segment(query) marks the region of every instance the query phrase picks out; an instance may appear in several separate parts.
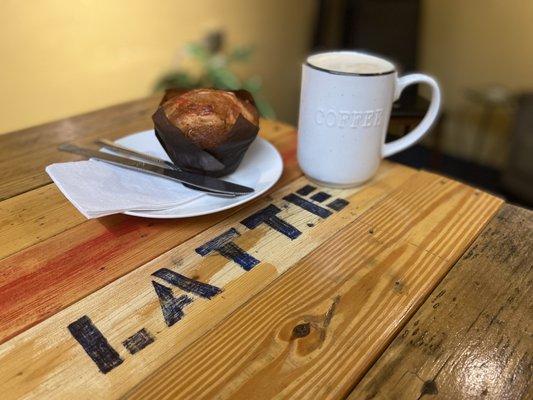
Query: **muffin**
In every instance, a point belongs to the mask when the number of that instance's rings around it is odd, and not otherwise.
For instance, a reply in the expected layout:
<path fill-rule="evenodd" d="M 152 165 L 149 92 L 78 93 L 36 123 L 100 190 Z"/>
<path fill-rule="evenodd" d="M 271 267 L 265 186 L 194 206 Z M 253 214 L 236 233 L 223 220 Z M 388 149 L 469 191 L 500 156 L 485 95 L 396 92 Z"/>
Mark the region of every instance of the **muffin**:
<path fill-rule="evenodd" d="M 211 89 L 195 89 L 170 98 L 163 103 L 162 107 L 168 120 L 182 132 L 185 136 L 202 149 L 214 149 L 228 140 L 231 136 L 231 129 L 235 124 L 240 114 L 251 123 L 257 126 L 259 122 L 258 112 L 254 105 L 248 100 L 238 98 L 233 92 Z"/>
<path fill-rule="evenodd" d="M 249 147 L 257 135 L 259 128 L 259 115 L 251 95 L 246 90 L 228 91 L 212 89 L 198 89 L 186 91 L 172 89 L 167 91 L 160 105 L 153 117 L 156 136 L 174 164 L 184 170 L 217 177 L 231 173 L 237 168 Z"/>

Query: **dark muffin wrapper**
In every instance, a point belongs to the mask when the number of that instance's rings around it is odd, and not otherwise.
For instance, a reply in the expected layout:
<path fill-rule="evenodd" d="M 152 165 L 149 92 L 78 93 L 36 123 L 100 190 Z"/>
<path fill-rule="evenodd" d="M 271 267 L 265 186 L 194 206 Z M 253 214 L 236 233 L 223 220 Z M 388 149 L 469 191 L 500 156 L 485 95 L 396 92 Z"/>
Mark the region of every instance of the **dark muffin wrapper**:
<path fill-rule="evenodd" d="M 156 135 L 164 150 L 175 165 L 186 171 L 214 177 L 219 177 L 235 172 L 249 147 L 258 134 L 259 128 L 240 114 L 229 133 L 227 141 L 214 149 L 204 150 L 187 138 L 180 129 L 172 124 L 166 116 L 161 104 L 169 98 L 184 92 L 181 91 L 169 90 L 155 113 L 152 117 Z M 250 94 L 246 90 L 233 91 L 238 98 L 250 101 L 254 104 Z"/>

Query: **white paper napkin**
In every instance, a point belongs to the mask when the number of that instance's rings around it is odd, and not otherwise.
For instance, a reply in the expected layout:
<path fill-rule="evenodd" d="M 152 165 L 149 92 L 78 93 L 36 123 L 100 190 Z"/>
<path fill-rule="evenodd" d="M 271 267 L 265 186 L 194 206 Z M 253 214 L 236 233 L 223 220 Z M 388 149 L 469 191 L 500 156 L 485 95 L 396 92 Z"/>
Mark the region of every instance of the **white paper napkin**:
<path fill-rule="evenodd" d="M 90 219 L 131 210 L 159 210 L 176 207 L 194 200 L 205 195 L 204 193 L 186 188 L 178 182 L 139 172 L 95 160 L 52 164 L 46 167 L 46 171 L 64 195 L 86 218 Z"/>

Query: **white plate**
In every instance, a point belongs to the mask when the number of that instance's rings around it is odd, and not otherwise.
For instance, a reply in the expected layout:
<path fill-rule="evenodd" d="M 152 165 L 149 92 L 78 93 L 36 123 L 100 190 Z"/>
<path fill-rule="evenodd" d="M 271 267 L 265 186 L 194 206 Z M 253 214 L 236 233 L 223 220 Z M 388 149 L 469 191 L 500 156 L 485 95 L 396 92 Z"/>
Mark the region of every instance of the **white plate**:
<path fill-rule="evenodd" d="M 275 184 L 281 175 L 283 168 L 282 158 L 276 148 L 263 138 L 257 137 L 251 145 L 238 168 L 233 174 L 220 178 L 239 184 L 254 188 L 254 192 L 248 195 L 231 198 L 220 197 L 206 194 L 195 200 L 172 209 L 160 210 L 132 211 L 124 212 L 128 215 L 151 218 L 179 218 L 190 217 L 214 213 L 243 204 L 261 195 Z M 148 130 L 124 137 L 115 141 L 120 144 L 145 153 L 170 161 L 168 157 L 157 139 L 153 130 Z"/>

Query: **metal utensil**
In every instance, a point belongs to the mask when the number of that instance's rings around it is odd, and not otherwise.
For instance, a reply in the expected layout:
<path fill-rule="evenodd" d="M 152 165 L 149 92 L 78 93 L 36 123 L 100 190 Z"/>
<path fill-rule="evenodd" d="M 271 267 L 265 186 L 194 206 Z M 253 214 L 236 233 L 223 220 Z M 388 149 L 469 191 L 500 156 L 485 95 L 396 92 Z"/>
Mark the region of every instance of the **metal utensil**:
<path fill-rule="evenodd" d="M 85 156 L 86 157 L 93 158 L 116 165 L 176 181 L 193 186 L 200 189 L 206 189 L 215 194 L 224 195 L 237 196 L 252 193 L 254 189 L 219 179 L 177 170 L 162 167 L 147 163 L 94 150 L 83 148 L 69 144 L 63 144 L 59 146 L 59 150 Z"/>
<path fill-rule="evenodd" d="M 137 151 L 122 145 L 118 144 L 107 139 L 100 138 L 94 142 L 101 145 L 104 147 L 116 152 L 116 153 L 121 154 L 132 156 L 161 167 L 170 169 L 181 170 L 171 162 L 167 161 L 151 155 Z"/>
<path fill-rule="evenodd" d="M 154 165 L 164 168 L 168 168 L 176 170 L 182 170 L 171 162 L 152 156 L 148 154 L 137 151 L 122 145 L 118 144 L 106 139 L 98 139 L 94 143 L 99 144 L 108 149 L 120 155 L 132 156 L 136 158 Z M 200 189 L 196 187 L 192 186 L 188 184 L 183 184 L 187 187 L 194 190 L 205 191 L 203 192 L 214 194 L 218 194 L 207 189 Z"/>

